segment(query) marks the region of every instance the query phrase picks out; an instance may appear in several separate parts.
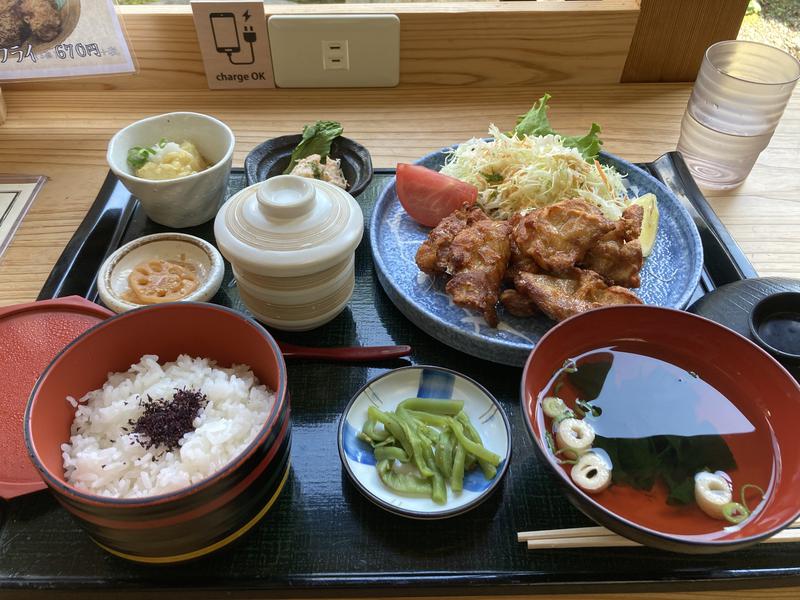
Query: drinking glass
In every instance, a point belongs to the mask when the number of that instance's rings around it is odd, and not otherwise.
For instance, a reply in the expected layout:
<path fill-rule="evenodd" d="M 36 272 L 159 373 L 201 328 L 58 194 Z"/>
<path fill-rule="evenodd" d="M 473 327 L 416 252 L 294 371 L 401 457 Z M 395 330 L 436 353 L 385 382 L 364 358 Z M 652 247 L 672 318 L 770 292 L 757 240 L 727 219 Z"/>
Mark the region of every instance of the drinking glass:
<path fill-rule="evenodd" d="M 725 189 L 739 185 L 748 175 L 760 153 L 768 144 L 800 76 L 800 61 L 781 50 L 758 42 L 730 40 L 716 43 L 707 49 L 682 121 L 678 149 L 682 154 L 695 180 L 700 184 L 710 188 Z"/>

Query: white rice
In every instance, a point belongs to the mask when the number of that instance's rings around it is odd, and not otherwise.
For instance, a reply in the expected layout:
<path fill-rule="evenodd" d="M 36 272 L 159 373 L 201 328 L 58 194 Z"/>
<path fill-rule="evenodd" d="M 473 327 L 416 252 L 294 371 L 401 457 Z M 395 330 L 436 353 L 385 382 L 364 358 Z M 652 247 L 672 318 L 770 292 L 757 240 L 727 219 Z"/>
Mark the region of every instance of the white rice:
<path fill-rule="evenodd" d="M 145 355 L 125 373 L 109 373 L 108 379 L 101 389 L 90 392 L 77 401 L 67 396 L 67 401 L 77 406 L 69 443 L 61 446 L 67 482 L 82 490 L 95 494 L 118 498 L 132 498 L 156 495 L 180 489 L 198 482 L 217 472 L 244 450 L 262 428 L 274 403 L 274 394 L 258 381 L 247 365 L 236 365 L 230 369 L 218 368 L 213 360 L 180 355 L 177 361 L 159 365 L 157 355 Z M 184 435 L 178 448 L 172 451 L 156 448 L 148 450 L 137 441 L 137 437 L 122 428 L 132 429 L 128 421 L 135 421 L 143 414 L 142 400 L 172 397 L 175 390 L 182 388 L 202 391 L 209 400 L 193 422 L 195 430 Z"/>

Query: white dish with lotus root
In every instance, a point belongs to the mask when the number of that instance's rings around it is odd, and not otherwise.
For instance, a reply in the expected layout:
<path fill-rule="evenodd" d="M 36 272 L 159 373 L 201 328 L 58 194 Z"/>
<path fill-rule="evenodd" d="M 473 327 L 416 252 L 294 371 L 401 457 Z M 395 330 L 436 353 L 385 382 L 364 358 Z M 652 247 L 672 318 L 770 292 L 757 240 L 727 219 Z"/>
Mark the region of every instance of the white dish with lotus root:
<path fill-rule="evenodd" d="M 193 301 L 202 302 L 210 300 L 220 287 L 224 271 L 224 263 L 221 255 L 210 243 L 194 236 L 178 233 L 164 233 L 145 236 L 132 241 L 115 251 L 103 264 L 98 274 L 97 281 L 98 292 L 103 303 L 117 313 L 152 304 L 177 301 Z"/>

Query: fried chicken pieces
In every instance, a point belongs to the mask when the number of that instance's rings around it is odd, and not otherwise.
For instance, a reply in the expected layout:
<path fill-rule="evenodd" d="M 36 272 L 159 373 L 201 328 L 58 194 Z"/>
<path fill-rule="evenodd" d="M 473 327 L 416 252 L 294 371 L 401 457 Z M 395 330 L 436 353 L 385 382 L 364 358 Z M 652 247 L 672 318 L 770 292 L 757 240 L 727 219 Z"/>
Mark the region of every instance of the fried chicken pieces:
<path fill-rule="evenodd" d="M 497 324 L 496 304 L 499 298 L 501 283 L 510 259 L 510 227 L 505 221 L 492 221 L 479 207 L 465 208 L 456 211 L 441 221 L 432 231 L 417 251 L 416 260 L 419 268 L 430 275 L 445 274 L 452 276 L 446 286 L 446 291 L 458 305 L 481 311 L 489 324 L 493 326 Z"/>
<path fill-rule="evenodd" d="M 630 290 L 617 286 L 608 286 L 600 275 L 590 270 L 574 268 L 558 276 L 545 274 L 521 273 L 514 279 L 517 293 L 527 297 L 546 315 L 555 320 L 563 320 L 573 315 L 604 306 L 623 304 L 642 304 L 641 300 Z"/>
<path fill-rule="evenodd" d="M 599 210 L 580 199 L 569 199 L 532 212 L 516 220 L 513 232 L 514 239 L 521 253 L 533 259 L 540 268 L 546 271 L 561 272 L 570 268 L 583 259 L 587 252 L 606 234 L 615 228 L 615 224 L 605 218 Z"/>
<path fill-rule="evenodd" d="M 636 294 L 626 288 L 639 286 L 639 274 L 643 261 L 639 239 L 643 214 L 641 206 L 631 204 L 617 222 L 606 219 L 600 210 L 580 199 L 569 199 L 523 215 L 517 214 L 507 221 L 492 221 L 480 208 L 464 206 L 441 221 L 432 231 L 417 251 L 416 262 L 420 269 L 431 276 L 442 275 L 451 277 L 444 288 L 457 305 L 481 311 L 489 325 L 497 326 L 496 304 L 499 300 L 507 311 L 515 316 L 529 317 L 540 311 L 555 320 L 561 320 L 578 313 L 606 305 L 642 303 Z M 502 291 L 503 282 L 514 286 Z"/>
<path fill-rule="evenodd" d="M 61 14 L 52 0 L 0 0 L 0 47 L 8 48 L 20 45 L 27 39 L 32 44 L 51 41 L 57 37 L 62 31 L 62 21 Z"/>
<path fill-rule="evenodd" d="M 24 20 L 29 26 L 33 35 L 43 42 L 51 41 L 57 37 L 61 31 L 62 22 L 60 14 L 54 3 L 50 0 L 20 0 L 19 4 L 19 8 Z"/>
<path fill-rule="evenodd" d="M 482 220 L 489 220 L 488 216 L 477 206 L 467 207 L 465 206 L 446 217 L 430 232 L 428 237 L 420 246 L 416 255 L 416 262 L 420 270 L 432 276 L 447 273 L 451 254 L 451 245 L 456 235 L 466 228 Z"/>
<path fill-rule="evenodd" d="M 457 305 L 482 311 L 485 319 L 492 326 L 496 326 L 498 322 L 496 307 L 500 292 L 500 286 L 510 258 L 509 225 L 503 221 L 495 221 L 486 219 L 465 228 L 456 235 L 450 246 L 450 256 L 448 272 L 453 275 L 446 285 L 446 291 Z"/>
<path fill-rule="evenodd" d="M 641 244 L 639 240 L 644 212 L 642 206 L 634 204 L 625 209 L 621 218 L 610 232 L 604 235 L 589 251 L 583 260 L 583 266 L 596 272 L 611 284 L 626 287 L 639 287 L 640 283 L 639 273 L 643 264 L 643 258 Z"/>

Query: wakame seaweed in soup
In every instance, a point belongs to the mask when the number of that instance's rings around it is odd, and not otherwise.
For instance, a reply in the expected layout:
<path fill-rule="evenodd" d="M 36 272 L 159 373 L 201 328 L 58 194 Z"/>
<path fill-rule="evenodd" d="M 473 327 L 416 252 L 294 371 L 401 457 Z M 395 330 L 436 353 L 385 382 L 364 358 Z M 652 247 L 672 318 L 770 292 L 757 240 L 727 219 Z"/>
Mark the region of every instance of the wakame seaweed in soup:
<path fill-rule="evenodd" d="M 567 360 L 541 393 L 549 447 L 576 484 L 617 514 L 636 513 L 643 526 L 687 535 L 712 533 L 746 518 L 759 504 L 772 476 L 773 443 L 763 414 L 745 414 L 698 373 L 684 368 L 667 356 L 653 356 L 640 352 L 642 346 L 632 341 L 621 345 L 593 350 Z M 708 494 L 728 493 L 728 505 L 713 518 L 698 487 L 704 485 Z"/>

